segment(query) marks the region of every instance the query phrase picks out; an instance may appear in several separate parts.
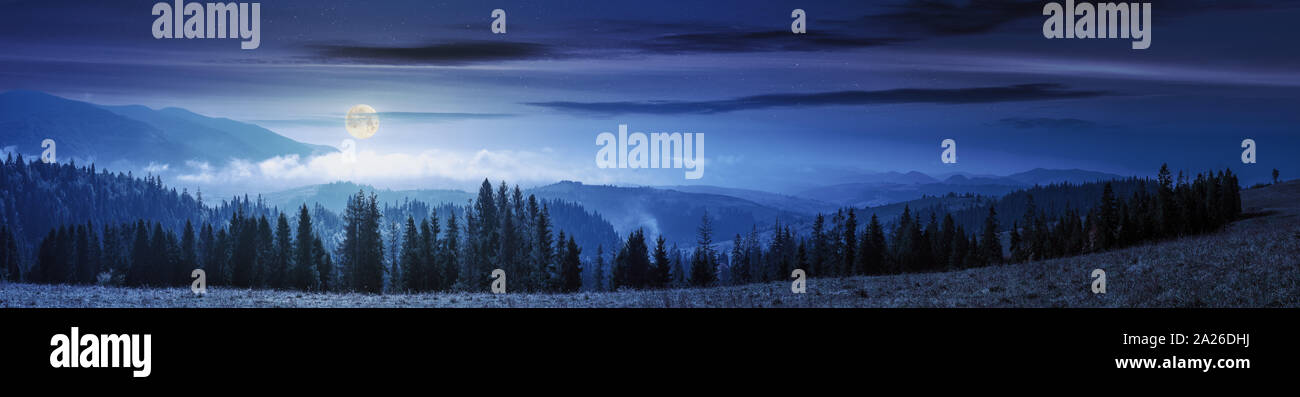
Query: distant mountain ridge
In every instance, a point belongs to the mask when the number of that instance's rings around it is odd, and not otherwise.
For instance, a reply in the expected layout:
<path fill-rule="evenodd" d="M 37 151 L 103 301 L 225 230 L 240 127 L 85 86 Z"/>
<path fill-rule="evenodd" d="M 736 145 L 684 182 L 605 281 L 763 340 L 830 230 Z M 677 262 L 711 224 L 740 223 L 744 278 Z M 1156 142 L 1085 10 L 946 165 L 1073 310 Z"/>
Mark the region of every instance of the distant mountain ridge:
<path fill-rule="evenodd" d="M 998 196 L 1032 186 L 1067 182 L 1077 184 L 1107 180 L 1124 179 L 1120 175 L 1076 169 L 1065 170 L 1038 168 L 1006 176 L 980 175 L 953 173 L 942 181 L 919 172 L 871 174 L 859 182 L 836 184 L 805 190 L 794 195 L 800 197 L 844 206 L 861 207 L 875 207 L 917 199 L 923 196 L 941 196 L 950 193 L 969 193 L 986 196 Z"/>
<path fill-rule="evenodd" d="M 1119 175 L 1101 172 L 1076 169 L 1052 169 L 1036 168 L 1029 171 L 1013 174 L 1006 177 L 1006 178 L 1018 181 L 1027 185 L 1044 185 L 1067 182 L 1074 184 L 1078 184 L 1108 180 L 1121 179 L 1126 178 Z"/>
<path fill-rule="evenodd" d="M 16 90 L 0 93 L 0 130 L 6 131 L 0 147 L 14 146 L 19 153 L 41 153 L 43 139 L 54 139 L 59 159 L 79 159 L 117 168 L 144 167 L 153 164 L 168 164 L 177 168 L 189 161 L 201 161 L 218 164 L 234 159 L 258 161 L 281 155 L 309 156 L 337 151 L 334 147 L 301 143 L 255 125 L 222 118 L 206 117 L 181 108 L 152 109 L 141 105 L 105 106 L 68 99 L 41 92 Z"/>
<path fill-rule="evenodd" d="M 223 154 L 227 157 L 247 158 L 255 161 L 282 155 L 296 155 L 306 157 L 338 151 L 330 146 L 305 144 L 280 135 L 256 125 L 237 121 L 226 118 L 213 118 L 197 114 L 185 109 L 172 107 L 155 110 L 141 105 L 101 107 L 120 115 L 145 122 L 158 128 L 171 140 L 185 143 L 192 147 L 201 148 L 207 153 Z"/>
<path fill-rule="evenodd" d="M 812 215 L 834 211 L 838 206 L 832 203 L 790 195 L 750 189 L 731 188 L 708 185 L 679 185 L 675 186 L 659 186 L 655 188 L 674 190 L 691 193 L 697 193 L 723 195 L 749 200 L 762 205 L 808 215 Z"/>

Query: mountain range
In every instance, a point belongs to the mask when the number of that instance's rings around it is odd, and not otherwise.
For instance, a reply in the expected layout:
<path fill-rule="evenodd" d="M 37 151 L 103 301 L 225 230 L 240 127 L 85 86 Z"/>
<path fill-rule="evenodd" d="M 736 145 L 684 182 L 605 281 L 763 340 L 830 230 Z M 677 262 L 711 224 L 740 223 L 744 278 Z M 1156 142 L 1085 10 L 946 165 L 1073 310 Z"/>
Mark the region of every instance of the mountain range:
<path fill-rule="evenodd" d="M 193 161 L 221 164 L 233 159 L 257 161 L 281 155 L 307 156 L 337 151 L 333 147 L 307 144 L 290 139 L 256 125 L 223 118 L 208 117 L 178 108 L 152 109 L 141 105 L 121 106 L 104 106 L 64 98 L 36 91 L 9 91 L 0 94 L 0 131 L 5 131 L 0 147 L 10 147 L 18 153 L 41 153 L 44 139 L 55 140 L 57 159 L 74 159 L 120 170 L 151 166 L 180 165 Z"/>
<path fill-rule="evenodd" d="M 958 173 L 930 175 L 916 171 L 842 174 L 826 185 L 788 194 L 710 185 L 641 187 L 591 185 L 569 181 L 528 188 L 525 194 L 577 203 L 607 219 L 621 235 L 642 227 L 652 235 L 662 234 L 678 244 L 693 244 L 700 220 L 707 212 L 713 221 L 716 242 L 749 232 L 756 225 L 763 229 L 775 223 L 806 225 L 817 213 L 829 213 L 844 207 L 864 208 L 890 206 L 879 210 L 889 213 L 899 212 L 898 204 L 945 196 L 950 193 L 997 197 L 1022 188 L 1063 182 L 1078 183 L 1122 178 L 1118 175 L 1077 169 L 1059 170 L 1040 168 L 1005 176 Z M 181 108 L 154 109 L 139 105 L 103 106 L 32 91 L 0 92 L 0 148 L 25 153 L 40 153 L 42 139 L 55 139 L 60 160 L 92 161 L 104 168 L 119 170 L 171 164 L 179 167 L 192 160 L 218 164 L 234 159 L 258 161 L 276 156 L 296 155 L 305 157 L 336 151 L 333 147 L 301 143 L 251 123 L 201 115 Z M 341 181 L 333 183 L 298 187 L 261 194 L 267 203 L 284 209 L 316 203 L 340 212 L 349 196 L 360 190 L 373 191 L 383 203 L 416 200 L 431 204 L 465 204 L 476 195 L 469 191 L 441 189 L 392 190 Z M 929 206 L 934 202 L 914 203 Z"/>

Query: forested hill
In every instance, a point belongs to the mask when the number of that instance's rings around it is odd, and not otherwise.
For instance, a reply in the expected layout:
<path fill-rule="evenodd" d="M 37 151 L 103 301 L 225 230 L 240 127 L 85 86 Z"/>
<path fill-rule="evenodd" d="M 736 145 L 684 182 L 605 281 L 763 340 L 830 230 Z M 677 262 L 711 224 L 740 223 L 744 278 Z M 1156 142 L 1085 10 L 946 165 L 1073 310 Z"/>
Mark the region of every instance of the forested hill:
<path fill-rule="evenodd" d="M 910 205 L 912 212 L 926 221 L 932 214 L 940 219 L 950 213 L 957 224 L 972 230 L 980 229 L 986 220 L 990 205 L 995 211 L 998 222 L 1006 231 L 1018 220 L 1023 220 L 1027 211 L 1035 211 L 1050 217 L 1065 216 L 1067 212 L 1086 213 L 1094 207 L 1108 184 L 1116 197 L 1127 199 L 1140 192 L 1150 194 L 1155 192 L 1159 186 L 1156 181 L 1135 177 L 1129 178 L 1083 183 L 1055 183 L 1016 190 L 1000 197 L 951 195 L 938 198 L 925 198 L 906 203 Z M 896 221 L 902 204 L 879 207 L 886 210 L 878 215 L 892 223 Z M 881 212 L 874 208 L 867 208 L 866 213 Z"/>
<path fill-rule="evenodd" d="M 1122 179 L 1084 183 L 1057 183 L 1018 190 L 982 205 L 951 212 L 956 223 L 973 229 L 984 223 L 988 214 L 988 206 L 992 206 L 1003 231 L 1009 230 L 1019 222 L 1021 227 L 1029 217 L 1050 218 L 1086 214 L 1095 209 L 1108 188 L 1113 198 L 1120 202 L 1114 210 L 1128 218 L 1134 219 L 1151 216 L 1180 217 L 1187 219 L 1200 219 L 1203 214 L 1190 213 L 1199 209 L 1192 203 L 1203 206 L 1219 206 L 1229 191 L 1235 192 L 1240 189 L 1236 175 L 1230 169 L 1193 175 L 1181 172 L 1174 176 L 1167 168 L 1162 168 L 1157 179 L 1131 177 Z M 1166 197 L 1160 197 L 1164 188 Z M 929 216 L 922 211 L 923 218 Z M 1157 211 L 1171 211 L 1166 214 Z M 1167 202 L 1162 206 L 1160 200 Z"/>
<path fill-rule="evenodd" d="M 281 211 L 294 216 L 297 208 L 277 208 L 258 196 L 240 196 L 219 199 L 203 197 L 201 192 L 178 191 L 165 185 L 159 177 L 148 175 L 142 177 L 126 173 L 115 173 L 89 165 L 78 165 L 74 163 L 51 164 L 23 159 L 22 155 L 9 155 L 0 166 L 0 222 L 13 237 L 26 267 L 32 262 L 37 244 L 52 230 L 62 226 L 90 224 L 96 228 L 145 220 L 151 224 L 158 223 L 165 231 L 180 234 L 187 220 L 194 225 L 209 223 L 222 228 L 237 211 L 246 217 L 275 219 Z M 570 232 L 582 248 L 592 253 L 601 245 L 610 250 L 619 241 L 613 227 L 599 215 L 576 204 L 555 200 L 542 200 L 549 209 L 556 229 Z M 317 203 L 307 203 L 314 221 L 313 229 L 323 240 L 326 248 L 332 251 L 342 239 L 343 223 L 340 215 Z M 404 223 L 408 214 L 422 220 L 432 208 L 428 204 L 413 200 L 400 203 L 385 204 L 385 223 Z M 454 211 L 463 216 L 464 209 L 460 206 L 444 205 L 437 210 L 443 214 Z M 296 229 L 296 217 L 290 216 L 292 224 Z"/>
<path fill-rule="evenodd" d="M 111 173 L 91 165 L 78 167 L 75 163 L 48 164 L 37 161 L 27 162 L 20 156 L 11 156 L 6 157 L 0 169 L 0 208 L 0 224 L 6 225 L 13 233 L 22 252 L 30 253 L 37 241 L 49 231 L 62 225 L 91 223 L 96 225 L 115 224 L 143 219 L 160 222 L 168 230 L 180 230 L 187 220 L 197 223 L 208 215 L 197 192 L 193 195 L 164 187 L 160 179 L 151 176 L 137 177 L 129 173 Z"/>
<path fill-rule="evenodd" d="M 611 250 L 616 249 L 621 243 L 620 237 L 611 224 L 603 218 L 601 214 L 589 210 L 579 204 L 564 200 L 554 199 L 539 200 L 539 204 L 547 209 L 551 221 L 555 227 L 573 237 L 586 256 L 594 255 L 598 249 Z M 383 204 L 382 212 L 384 217 L 385 227 L 393 228 L 393 223 L 400 227 L 409 216 L 417 224 L 428 219 L 435 213 L 444 219 L 452 213 L 464 220 L 467 207 L 445 203 L 434 205 L 421 200 L 406 199 Z M 336 216 L 332 222 L 338 222 L 339 227 L 327 228 L 325 230 L 341 230 L 341 221 Z M 317 212 L 329 212 L 323 208 L 317 208 Z M 313 214 L 314 219 L 321 219 L 321 215 Z M 525 202 L 521 191 L 520 202 Z"/>

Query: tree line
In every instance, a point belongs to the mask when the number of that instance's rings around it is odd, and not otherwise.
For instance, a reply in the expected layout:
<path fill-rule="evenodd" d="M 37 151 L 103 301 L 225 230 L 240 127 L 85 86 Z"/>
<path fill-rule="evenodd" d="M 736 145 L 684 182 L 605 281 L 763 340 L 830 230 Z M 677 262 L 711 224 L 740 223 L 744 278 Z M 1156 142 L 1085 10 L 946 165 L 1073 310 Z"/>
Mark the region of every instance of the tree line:
<path fill-rule="evenodd" d="M 1119 181 L 1130 194 L 1122 198 L 1109 181 L 1073 187 L 1067 184 L 1049 188 L 1050 196 L 1066 196 L 1070 192 L 1101 192 L 1088 205 L 1050 202 L 1047 209 L 1035 205 L 1033 193 L 1045 190 L 1032 188 L 958 212 L 982 212 L 984 216 L 978 231 L 970 231 L 949 212 L 934 210 L 923 216 L 906 205 L 897 220 L 886 225 L 875 214 L 860 228 L 856 209 L 841 209 L 830 215 L 817 214 L 807 234 L 794 233 L 789 225 L 776 224 L 762 235 L 756 225 L 745 235 L 736 234 L 728 253 L 714 252 L 708 215 L 702 219 L 696 248 L 684 261 L 681 249 L 665 249 L 662 236 L 656 240 L 654 252 L 647 255 L 647 242 L 642 230 L 630 234 L 614 259 L 610 288 L 645 288 L 716 285 L 787 280 L 796 267 L 815 277 L 833 277 L 943 271 L 1077 255 L 1126 247 L 1145 242 L 1215 231 L 1241 216 L 1240 184 L 1231 170 L 1197 174 L 1194 178 L 1180 172 L 1175 178 L 1163 164 L 1154 181 L 1143 179 Z M 1020 218 L 1005 226 L 997 208 L 1018 210 Z M 604 258 L 598 258 L 598 270 Z"/>
<path fill-rule="evenodd" d="M 1240 186 L 1236 175 L 1229 169 L 1216 172 L 1197 173 L 1194 179 L 1180 171 L 1175 179 L 1166 165 L 1162 165 L 1155 181 L 1139 180 L 1139 187 L 1125 198 L 1116 194 L 1110 183 L 1105 183 L 1099 201 L 1086 212 L 1068 208 L 1060 215 L 1052 215 L 1038 208 L 1030 196 L 1022 219 L 1014 223 L 1010 231 L 1011 260 L 1017 262 L 1046 259 L 1126 247 L 1149 241 L 1199 234 L 1217 230 L 1241 216 Z"/>
<path fill-rule="evenodd" d="M 52 228 L 41 242 L 36 263 L 26 277 L 20 278 L 11 229 L 0 229 L 0 268 L 8 279 L 50 283 L 114 283 L 124 285 L 186 285 L 192 268 L 204 268 L 210 284 L 236 287 L 365 292 L 487 291 L 492 269 L 506 270 L 509 291 L 546 292 L 687 287 L 789 280 L 792 269 L 804 269 L 813 278 L 941 271 L 1075 255 L 1216 230 L 1241 216 L 1240 187 L 1231 170 L 1173 177 L 1164 165 L 1154 181 L 1126 181 L 1127 197 L 1117 194 L 1110 181 L 1101 183 L 1101 194 L 1091 204 L 1051 211 L 1037 205 L 1032 194 L 1011 194 L 1022 216 L 1005 226 L 997 209 L 1009 207 L 997 199 L 979 205 L 985 218 L 977 231 L 969 230 L 950 213 L 930 212 L 925 216 L 907 206 L 896 220 L 886 223 L 874 214 L 862 223 L 853 207 L 815 216 L 806 233 L 778 222 L 762 233 L 755 224 L 747 234 L 736 234 L 728 249 L 719 249 L 714 241 L 712 219 L 707 212 L 701 217 L 694 247 L 687 250 L 667 245 L 664 235 L 652 239 L 641 229 L 628 234 L 607 257 L 603 244 L 586 257 L 574 237 L 554 228 L 547 204 L 514 188 L 483 181 L 476 198 L 441 219 L 437 208 L 420 215 L 408 210 L 405 222 L 385 234 L 377 196 L 360 191 L 349 199 L 342 221 L 341 241 L 332 252 L 313 229 L 312 211 L 299 207 L 295 234 L 284 214 L 277 216 L 273 227 L 266 215 L 248 216 L 237 201 L 227 223 L 194 227 L 186 220 L 179 237 L 160 223 L 141 220 L 102 227 L 102 233 L 90 222 Z"/>
<path fill-rule="evenodd" d="M 582 251 L 574 238 L 554 229 L 546 205 L 530 195 L 526 201 L 517 186 L 511 195 L 503 182 L 496 194 L 485 179 L 479 197 L 469 205 L 463 224 L 452 211 L 444 228 L 435 209 L 417 225 L 409 214 L 395 260 L 386 260 L 377 196 L 360 191 L 349 199 L 343 218 L 343 238 L 332 256 L 313 229 L 311 213 L 304 204 L 299 210 L 296 234 L 282 212 L 272 224 L 265 215 L 248 216 L 239 204 L 225 225 L 202 224 L 197 229 L 187 220 L 180 238 L 157 222 L 139 222 L 105 226 L 101 234 L 91 223 L 61 226 L 50 231 L 40 244 L 36 262 L 25 278 L 30 282 L 83 284 L 104 283 L 131 286 L 188 286 L 192 269 L 204 269 L 209 285 L 257 288 L 368 292 L 399 291 L 487 290 L 491 269 L 507 269 L 511 290 L 536 291 L 578 291 L 582 286 Z"/>
<path fill-rule="evenodd" d="M 215 226 L 206 222 L 197 228 L 187 220 L 180 236 L 164 228 L 161 223 L 144 221 L 103 226 L 102 233 L 90 223 L 57 227 L 41 240 L 35 263 L 26 276 L 27 281 L 41 283 L 93 284 L 97 283 L 130 286 L 183 286 L 191 283 L 191 270 L 204 269 L 207 284 L 238 287 L 315 290 L 336 290 L 332 260 L 325 250 L 320 238 L 311 231 L 311 217 L 304 205 L 300 210 L 297 235 L 292 235 L 286 215 L 280 214 L 273 229 L 266 216 L 251 217 L 238 210 L 227 224 Z"/>

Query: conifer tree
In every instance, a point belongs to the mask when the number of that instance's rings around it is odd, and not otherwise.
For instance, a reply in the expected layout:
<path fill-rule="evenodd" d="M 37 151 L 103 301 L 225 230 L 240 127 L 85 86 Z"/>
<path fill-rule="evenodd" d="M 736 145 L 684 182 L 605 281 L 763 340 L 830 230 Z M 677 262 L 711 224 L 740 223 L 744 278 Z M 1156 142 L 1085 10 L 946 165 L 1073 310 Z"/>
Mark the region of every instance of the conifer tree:
<path fill-rule="evenodd" d="M 574 292 L 579 291 L 582 287 L 582 278 L 581 249 L 571 235 L 568 239 L 563 262 L 562 272 L 563 276 L 562 292 Z"/>
<path fill-rule="evenodd" d="M 4 272 L 4 280 L 12 282 L 17 282 L 22 281 L 22 276 L 20 266 L 19 253 L 17 249 L 16 242 L 11 230 L 5 224 L 0 227 L 0 264 Z"/>
<path fill-rule="evenodd" d="M 441 229 L 436 209 L 430 213 L 429 218 L 421 222 L 421 258 L 423 265 L 422 271 L 426 290 L 441 290 L 445 288 L 445 272 L 440 265 L 439 254 L 439 236 Z"/>
<path fill-rule="evenodd" d="M 826 258 L 826 252 L 828 248 L 827 240 L 825 230 L 825 219 L 823 215 L 819 213 L 815 218 L 812 228 L 810 239 L 811 239 L 811 247 L 809 268 L 804 269 L 808 274 L 819 277 L 825 276 L 822 272 Z"/>
<path fill-rule="evenodd" d="M 697 244 L 694 252 L 692 256 L 691 271 L 691 285 L 701 287 L 705 287 L 712 286 L 717 280 L 717 258 L 712 245 L 712 226 L 706 211 L 702 217 L 697 236 Z"/>
<path fill-rule="evenodd" d="M 534 244 L 532 258 L 535 268 L 531 270 L 535 276 L 532 282 L 533 287 L 539 289 L 545 289 L 552 284 L 551 277 L 553 266 L 554 254 L 552 242 L 552 233 L 548 209 L 543 205 L 534 222 L 535 227 L 534 234 Z"/>
<path fill-rule="evenodd" d="M 333 291 L 339 289 L 334 263 L 332 258 L 325 248 L 320 238 L 313 238 L 313 251 L 317 257 L 316 263 L 317 267 L 317 273 L 320 277 L 319 284 L 320 291 Z"/>
<path fill-rule="evenodd" d="M 981 256 L 983 263 L 992 264 L 998 264 L 1002 263 L 1003 254 L 1002 247 L 998 231 L 999 227 L 994 206 L 989 205 L 989 214 L 985 221 L 981 246 L 982 251 Z"/>
<path fill-rule="evenodd" d="M 196 236 L 192 225 L 190 221 L 186 220 L 181 240 L 180 255 L 178 268 L 179 272 L 174 276 L 178 276 L 174 283 L 181 285 L 186 284 L 186 281 L 190 279 L 190 275 L 193 270 L 198 268 L 198 249 Z"/>
<path fill-rule="evenodd" d="M 654 288 L 665 288 L 671 283 L 670 269 L 671 265 L 665 238 L 661 235 L 657 238 L 653 254 L 653 271 L 649 281 L 649 287 Z"/>
<path fill-rule="evenodd" d="M 320 289 L 322 276 L 318 273 L 319 269 L 316 237 L 313 229 L 311 217 L 306 205 L 304 203 L 299 209 L 297 232 L 295 238 L 294 251 L 293 287 L 300 290 L 313 291 Z"/>
<path fill-rule="evenodd" d="M 278 217 L 275 232 L 274 243 L 275 247 L 271 263 L 270 275 L 268 284 L 272 288 L 281 289 L 292 287 L 289 277 L 290 271 L 293 267 L 293 263 L 295 256 L 293 247 L 294 241 L 291 235 L 290 227 L 284 213 L 280 213 Z"/>
<path fill-rule="evenodd" d="M 598 245 L 593 272 L 593 286 L 592 290 L 597 291 L 605 291 L 605 262 L 603 250 L 603 245 Z"/>
<path fill-rule="evenodd" d="M 147 278 L 151 272 L 150 264 L 151 260 L 149 243 L 148 228 L 143 220 L 139 220 L 134 228 L 135 234 L 132 246 L 131 257 L 131 266 L 127 278 L 128 285 L 139 286 L 148 284 L 149 280 Z"/>
<path fill-rule="evenodd" d="M 405 229 L 405 238 L 400 253 L 400 262 L 405 266 L 404 279 L 404 285 L 407 290 L 414 291 L 422 291 L 426 288 L 423 284 L 424 279 L 423 270 L 424 262 L 422 245 L 423 239 L 419 232 L 412 216 L 407 217 Z"/>
<path fill-rule="evenodd" d="M 441 272 L 437 265 L 436 254 L 436 243 L 438 231 L 436 224 L 436 217 L 422 220 L 420 224 L 416 243 L 412 246 L 416 251 L 415 257 L 418 262 L 417 277 L 421 290 L 426 291 L 438 289 L 442 278 Z"/>
<path fill-rule="evenodd" d="M 459 243 L 460 239 L 460 227 L 457 221 L 456 213 L 452 212 L 448 216 L 447 233 L 445 238 L 441 240 L 441 246 L 439 258 L 440 266 L 444 272 L 443 283 L 448 289 L 457 284 L 459 279 L 460 261 L 460 247 Z"/>
<path fill-rule="evenodd" d="M 381 217 L 378 208 L 376 195 L 372 193 L 368 196 L 362 190 L 351 198 L 346 209 L 344 242 L 341 247 L 345 280 L 351 289 L 362 292 L 373 293 L 383 293 L 383 247 L 379 221 Z"/>
<path fill-rule="evenodd" d="M 854 209 L 850 208 L 847 212 L 847 217 L 844 224 L 843 239 L 841 245 L 843 252 L 837 273 L 842 276 L 849 276 L 853 274 L 855 266 L 857 262 L 858 249 L 857 227 L 858 227 L 856 215 Z"/>

